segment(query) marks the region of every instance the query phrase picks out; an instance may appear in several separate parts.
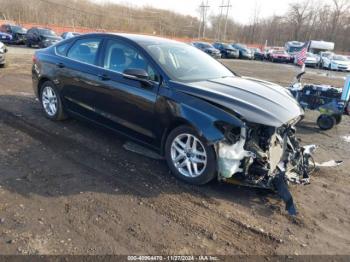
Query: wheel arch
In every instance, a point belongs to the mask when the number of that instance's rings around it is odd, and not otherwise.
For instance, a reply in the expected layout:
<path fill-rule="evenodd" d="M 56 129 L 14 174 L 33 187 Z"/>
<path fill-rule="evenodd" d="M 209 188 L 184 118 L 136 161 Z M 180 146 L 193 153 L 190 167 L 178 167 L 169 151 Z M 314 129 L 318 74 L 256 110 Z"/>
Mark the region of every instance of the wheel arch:
<path fill-rule="evenodd" d="M 42 76 L 39 80 L 37 86 L 37 91 L 36 89 L 38 99 L 41 100 L 41 95 L 40 97 L 42 87 L 44 83 L 48 81 L 52 81 L 49 77 L 45 76 Z"/>
<path fill-rule="evenodd" d="M 172 119 L 164 130 L 161 141 L 161 154 L 164 155 L 165 149 L 166 141 L 171 131 L 180 126 L 185 125 L 193 128 L 200 136 L 204 137 L 207 142 L 207 145 L 213 145 L 218 142 L 225 138 L 225 134 L 219 127 L 220 124 L 225 123 L 234 126 L 242 126 L 243 124 L 238 118 L 218 107 L 203 100 L 199 99 L 197 101 L 191 100 L 195 104 L 179 104 L 176 106 L 171 107 L 173 108 L 177 108 L 173 114 Z"/>

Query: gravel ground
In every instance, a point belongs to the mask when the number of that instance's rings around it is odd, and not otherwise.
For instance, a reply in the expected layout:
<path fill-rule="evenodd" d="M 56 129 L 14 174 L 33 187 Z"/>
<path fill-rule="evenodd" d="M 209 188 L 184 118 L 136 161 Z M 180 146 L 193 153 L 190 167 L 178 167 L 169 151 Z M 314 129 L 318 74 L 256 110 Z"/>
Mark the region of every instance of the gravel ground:
<path fill-rule="evenodd" d="M 303 144 L 315 143 L 320 146 L 315 158 L 319 162 L 333 159 L 344 160 L 344 164 L 336 168 L 325 168 L 318 170 L 308 186 L 292 186 L 291 190 L 299 211 L 298 218 L 290 218 L 285 211 L 283 202 L 271 192 L 241 187 L 214 182 L 202 187 L 191 186 L 178 181 L 171 176 L 164 162 L 147 158 L 125 150 L 123 146 L 125 140 L 108 131 L 89 124 L 71 119 L 60 123 L 52 122 L 46 119 L 33 95 L 31 84 L 31 60 L 33 49 L 9 47 L 9 67 L 0 70 L 0 250 L 1 254 L 231 254 L 350 254 L 350 216 L 349 211 L 350 177 L 349 143 L 344 141 L 341 137 L 350 135 L 350 121 L 346 116 L 340 125 L 327 132 L 320 131 L 315 124 L 316 115 L 309 112 L 298 128 L 299 135 Z M 225 60 L 225 64 L 240 74 L 269 80 L 287 86 L 298 70 L 295 66 L 251 61 Z M 331 84 L 339 86 L 343 85 L 345 74 L 307 68 L 306 82 Z"/>

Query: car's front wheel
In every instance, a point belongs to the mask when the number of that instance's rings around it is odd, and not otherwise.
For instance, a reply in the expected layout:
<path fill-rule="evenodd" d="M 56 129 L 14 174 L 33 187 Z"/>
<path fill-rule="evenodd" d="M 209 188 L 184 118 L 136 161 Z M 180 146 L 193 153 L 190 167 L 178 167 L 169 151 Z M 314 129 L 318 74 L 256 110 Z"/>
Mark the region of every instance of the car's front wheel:
<path fill-rule="evenodd" d="M 214 148 L 208 145 L 204 137 L 200 136 L 194 129 L 188 126 L 181 126 L 174 129 L 168 136 L 165 147 L 165 156 L 169 167 L 174 175 L 178 178 L 186 182 L 197 185 L 202 185 L 208 183 L 216 177 L 216 157 Z"/>
<path fill-rule="evenodd" d="M 42 107 L 46 117 L 52 120 L 54 120 L 58 121 L 66 119 L 66 115 L 64 109 L 59 93 L 56 86 L 51 81 L 47 81 L 42 84 L 40 91 L 40 99 Z"/>

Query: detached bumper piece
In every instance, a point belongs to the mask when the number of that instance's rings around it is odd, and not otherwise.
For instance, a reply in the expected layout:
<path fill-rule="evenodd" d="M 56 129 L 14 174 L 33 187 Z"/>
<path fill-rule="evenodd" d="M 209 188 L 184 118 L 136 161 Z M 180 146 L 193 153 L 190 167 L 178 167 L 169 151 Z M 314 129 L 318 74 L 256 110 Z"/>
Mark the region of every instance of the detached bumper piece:
<path fill-rule="evenodd" d="M 286 206 L 286 209 L 291 216 L 296 216 L 297 214 L 296 208 L 291 194 L 288 188 L 288 186 L 286 180 L 285 172 L 281 172 L 277 175 L 276 175 L 272 181 L 273 185 L 281 199 L 285 202 Z"/>

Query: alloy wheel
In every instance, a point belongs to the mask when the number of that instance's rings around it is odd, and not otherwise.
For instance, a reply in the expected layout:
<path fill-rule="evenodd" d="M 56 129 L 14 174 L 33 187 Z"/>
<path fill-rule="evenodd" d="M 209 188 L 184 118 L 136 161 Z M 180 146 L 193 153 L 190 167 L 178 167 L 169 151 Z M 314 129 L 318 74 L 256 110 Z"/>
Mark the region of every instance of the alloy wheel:
<path fill-rule="evenodd" d="M 188 133 L 178 135 L 173 141 L 171 145 L 171 158 L 174 166 L 183 176 L 192 178 L 200 176 L 205 170 L 207 165 L 207 154 L 205 148 L 200 140 L 193 135 Z"/>
<path fill-rule="evenodd" d="M 53 117 L 57 112 L 58 105 L 57 96 L 53 88 L 49 86 L 45 86 L 43 89 L 41 98 L 43 107 L 46 113 L 51 117 Z"/>

